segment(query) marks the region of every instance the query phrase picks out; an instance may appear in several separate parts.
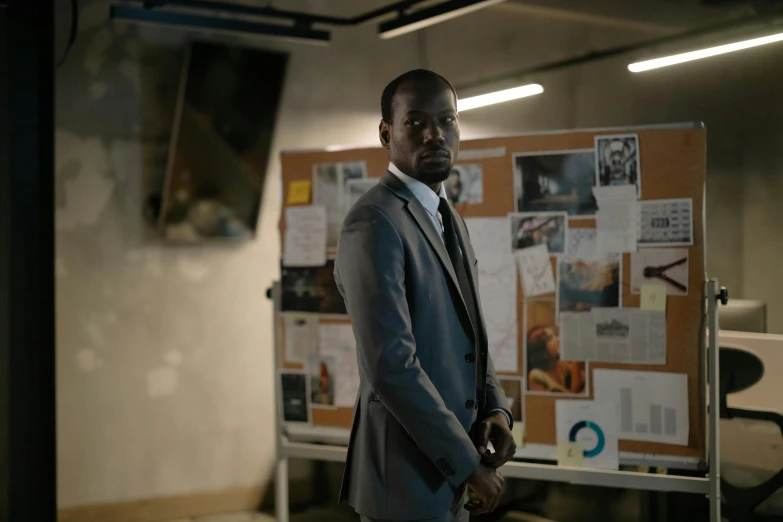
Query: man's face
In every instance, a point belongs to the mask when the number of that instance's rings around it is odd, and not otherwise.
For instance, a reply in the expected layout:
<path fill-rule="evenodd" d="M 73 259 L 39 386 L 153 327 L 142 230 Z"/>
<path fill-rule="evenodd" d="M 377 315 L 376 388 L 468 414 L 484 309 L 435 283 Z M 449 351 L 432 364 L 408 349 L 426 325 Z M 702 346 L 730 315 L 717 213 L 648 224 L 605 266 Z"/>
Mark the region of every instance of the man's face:
<path fill-rule="evenodd" d="M 428 185 L 437 184 L 447 179 L 458 151 L 460 135 L 455 97 L 448 85 L 439 81 L 407 82 L 399 86 L 394 96 L 391 124 L 382 121 L 380 127 L 381 144 L 388 149 L 391 162 L 406 174 Z"/>

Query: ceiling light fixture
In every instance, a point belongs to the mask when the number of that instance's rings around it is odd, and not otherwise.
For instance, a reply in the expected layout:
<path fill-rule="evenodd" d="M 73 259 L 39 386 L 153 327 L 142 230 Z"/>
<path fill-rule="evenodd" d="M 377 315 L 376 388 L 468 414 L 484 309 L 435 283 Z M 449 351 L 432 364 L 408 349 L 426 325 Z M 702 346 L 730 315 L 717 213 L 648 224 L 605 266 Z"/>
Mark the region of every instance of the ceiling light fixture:
<path fill-rule="evenodd" d="M 471 97 L 458 100 L 458 112 L 463 112 L 472 109 L 536 95 L 544 92 L 543 87 L 537 83 L 485 94 Z"/>
<path fill-rule="evenodd" d="M 421 9 L 408 14 L 401 14 L 399 17 L 379 25 L 379 38 L 384 39 L 389 39 L 418 30 L 500 3 L 506 0 L 449 0 L 428 8 Z"/>
<path fill-rule="evenodd" d="M 125 5 L 112 5 L 110 9 L 110 18 L 119 21 L 147 23 L 181 27 L 185 29 L 248 34 L 259 36 L 268 36 L 286 40 L 292 40 L 319 45 L 327 45 L 331 39 L 329 31 L 315 30 L 305 27 L 289 26 L 255 22 L 233 18 L 221 18 L 183 12 L 138 8 Z"/>
<path fill-rule="evenodd" d="M 628 69 L 632 72 L 640 72 L 710 57 L 781 41 L 783 41 L 783 33 L 772 35 L 729 44 L 709 48 L 701 50 L 683 53 L 670 56 L 629 64 Z"/>

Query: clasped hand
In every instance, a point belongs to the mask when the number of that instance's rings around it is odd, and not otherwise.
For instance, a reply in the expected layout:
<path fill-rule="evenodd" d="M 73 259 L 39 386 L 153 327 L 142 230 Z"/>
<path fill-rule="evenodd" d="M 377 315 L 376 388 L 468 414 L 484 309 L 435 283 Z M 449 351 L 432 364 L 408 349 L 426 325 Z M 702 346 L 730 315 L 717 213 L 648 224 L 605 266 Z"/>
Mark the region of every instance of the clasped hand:
<path fill-rule="evenodd" d="M 499 503 L 504 480 L 497 469 L 514 457 L 516 446 L 506 417 L 503 412 L 495 412 L 480 423 L 475 432 L 474 443 L 481 457 L 481 463 L 472 475 L 468 478 L 467 485 L 473 497 L 464 507 L 473 514 L 491 513 Z M 488 442 L 492 442 L 495 452 L 491 453 L 488 449 Z"/>

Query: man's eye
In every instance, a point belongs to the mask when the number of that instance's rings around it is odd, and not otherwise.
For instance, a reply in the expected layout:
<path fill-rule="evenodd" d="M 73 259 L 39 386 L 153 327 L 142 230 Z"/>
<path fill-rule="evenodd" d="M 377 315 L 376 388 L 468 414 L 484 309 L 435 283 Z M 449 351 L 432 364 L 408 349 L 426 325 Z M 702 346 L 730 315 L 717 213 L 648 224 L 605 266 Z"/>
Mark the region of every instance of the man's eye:
<path fill-rule="evenodd" d="M 409 120 L 408 123 L 409 125 L 416 126 L 421 125 L 421 120 Z"/>
<path fill-rule="evenodd" d="M 444 121 L 445 123 L 450 124 L 454 123 L 455 119 L 456 118 L 450 117 L 448 117 L 444 119 Z"/>

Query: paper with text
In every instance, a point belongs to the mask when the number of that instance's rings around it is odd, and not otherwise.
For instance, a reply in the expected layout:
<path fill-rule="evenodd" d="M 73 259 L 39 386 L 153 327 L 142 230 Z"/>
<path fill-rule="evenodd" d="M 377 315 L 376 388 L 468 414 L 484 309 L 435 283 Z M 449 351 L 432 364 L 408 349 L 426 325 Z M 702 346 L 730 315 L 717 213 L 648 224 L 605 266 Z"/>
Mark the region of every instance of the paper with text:
<path fill-rule="evenodd" d="M 321 355 L 334 357 L 335 392 L 334 405 L 338 407 L 354 407 L 360 383 L 355 340 L 351 324 L 343 323 L 326 323 L 319 326 L 319 343 Z"/>
<path fill-rule="evenodd" d="M 588 312 L 562 312 L 560 318 L 561 350 L 561 359 L 567 361 L 578 361 L 662 365 L 666 363 L 666 314 L 657 310 L 645 310 L 626 308 L 594 308 Z"/>
<path fill-rule="evenodd" d="M 326 264 L 327 256 L 326 248 L 327 234 L 326 209 L 322 206 L 299 206 L 286 208 L 286 226 L 283 261 L 283 266 L 295 267 L 322 266 Z"/>
<path fill-rule="evenodd" d="M 487 330 L 489 352 L 497 372 L 519 372 L 519 360 L 517 318 L 517 270 L 514 255 L 510 252 L 511 236 L 507 218 L 466 218 L 465 222 L 468 229 L 472 246 L 477 255 L 479 297 Z"/>
<path fill-rule="evenodd" d="M 318 353 L 318 318 L 314 316 L 300 316 L 284 315 L 285 361 L 305 364 L 309 355 L 314 353 Z"/>
<path fill-rule="evenodd" d="M 596 216 L 597 248 L 599 252 L 612 253 L 635 252 L 637 248 L 638 201 L 636 199 L 636 189 L 635 185 L 594 187 L 593 192 L 598 205 Z"/>
<path fill-rule="evenodd" d="M 589 312 L 561 312 L 560 317 L 560 359 L 566 361 L 596 361 L 595 318 L 593 314 Z"/>
<path fill-rule="evenodd" d="M 516 251 L 517 262 L 522 281 L 525 297 L 532 297 L 556 292 L 554 277 L 550 259 L 550 255 L 545 244 L 535 246 Z"/>
<path fill-rule="evenodd" d="M 687 375 L 662 372 L 650 372 L 596 369 L 593 374 L 595 400 L 616 402 L 619 406 L 619 433 L 621 439 L 645 441 L 682 445 L 688 445 L 689 421 Z"/>

